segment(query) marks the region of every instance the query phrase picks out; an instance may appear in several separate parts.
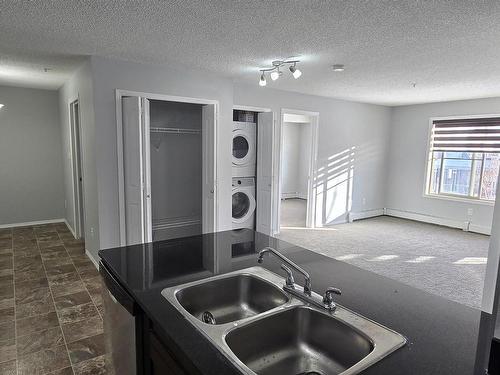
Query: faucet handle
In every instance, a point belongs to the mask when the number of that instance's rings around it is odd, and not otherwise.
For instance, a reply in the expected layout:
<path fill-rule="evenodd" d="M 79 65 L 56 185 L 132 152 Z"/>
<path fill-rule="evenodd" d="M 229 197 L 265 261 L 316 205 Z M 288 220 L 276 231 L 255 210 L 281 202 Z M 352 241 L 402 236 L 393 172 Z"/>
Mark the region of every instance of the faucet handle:
<path fill-rule="evenodd" d="M 323 301 L 324 304 L 331 310 L 335 309 L 336 305 L 334 301 L 333 295 L 341 295 L 342 293 L 340 289 L 332 287 L 328 287 L 330 288 L 327 288 L 324 294 Z"/>
<path fill-rule="evenodd" d="M 294 283 L 295 283 L 292 271 L 289 267 L 284 264 L 281 264 L 281 269 L 285 271 L 287 273 L 286 282 L 286 286 L 291 287 L 289 288 L 294 288 Z"/>

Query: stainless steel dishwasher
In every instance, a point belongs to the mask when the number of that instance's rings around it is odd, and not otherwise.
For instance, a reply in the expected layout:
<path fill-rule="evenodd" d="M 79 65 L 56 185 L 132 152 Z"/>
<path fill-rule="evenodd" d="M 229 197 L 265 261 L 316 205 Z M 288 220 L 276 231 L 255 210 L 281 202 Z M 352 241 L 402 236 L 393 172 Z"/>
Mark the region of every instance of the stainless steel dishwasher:
<path fill-rule="evenodd" d="M 135 375 L 139 374 L 141 348 L 137 347 L 141 337 L 139 331 L 141 325 L 138 321 L 138 307 L 134 300 L 110 272 L 101 261 L 99 267 L 100 273 L 104 284 L 102 293 L 103 297 L 103 302 L 104 314 L 103 314 L 106 349 L 108 356 L 106 363 L 106 368 L 110 374 L 129 375 Z"/>

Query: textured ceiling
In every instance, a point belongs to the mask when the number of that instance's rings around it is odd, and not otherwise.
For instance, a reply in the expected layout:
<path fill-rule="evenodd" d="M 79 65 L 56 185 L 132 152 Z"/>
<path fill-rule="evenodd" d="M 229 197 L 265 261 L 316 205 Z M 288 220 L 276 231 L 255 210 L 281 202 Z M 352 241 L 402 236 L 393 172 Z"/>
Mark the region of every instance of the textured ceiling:
<path fill-rule="evenodd" d="M 0 83 L 19 84 L 33 83 L 42 87 L 57 87 L 81 61 L 81 56 L 98 55 L 154 64 L 175 64 L 204 69 L 227 76 L 237 81 L 258 85 L 258 69 L 278 57 L 301 56 L 302 78 L 295 80 L 285 73 L 278 81 L 267 83 L 269 87 L 311 94 L 389 105 L 393 105 L 494 96 L 500 96 L 500 0 L 460 1 L 385 1 L 381 0 L 317 1 L 189 1 L 98 1 L 55 0 L 49 1 L 0 0 Z M 332 63 L 346 64 L 346 72 L 336 73 L 331 70 Z M 44 73 L 43 67 L 52 67 L 52 71 Z"/>

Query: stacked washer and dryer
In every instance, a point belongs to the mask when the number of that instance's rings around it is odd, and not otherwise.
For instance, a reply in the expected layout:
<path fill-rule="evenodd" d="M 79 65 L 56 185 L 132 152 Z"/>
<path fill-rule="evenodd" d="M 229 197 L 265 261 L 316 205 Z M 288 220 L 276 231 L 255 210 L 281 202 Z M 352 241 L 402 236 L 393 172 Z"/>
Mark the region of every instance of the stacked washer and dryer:
<path fill-rule="evenodd" d="M 233 229 L 240 229 L 242 228 L 255 229 L 256 191 L 256 162 L 257 140 L 257 114 L 253 112 L 241 111 L 235 110 L 233 114 L 233 120 L 232 161 L 232 217 Z"/>

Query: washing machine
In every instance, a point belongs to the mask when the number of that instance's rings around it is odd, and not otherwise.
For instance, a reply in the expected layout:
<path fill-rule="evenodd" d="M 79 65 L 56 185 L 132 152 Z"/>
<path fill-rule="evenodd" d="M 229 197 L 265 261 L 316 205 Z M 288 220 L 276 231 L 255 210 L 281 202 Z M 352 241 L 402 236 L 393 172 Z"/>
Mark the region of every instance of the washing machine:
<path fill-rule="evenodd" d="M 232 158 L 232 177 L 256 177 L 256 145 L 257 125 L 254 123 L 233 121 Z"/>
<path fill-rule="evenodd" d="M 233 229 L 238 229 L 242 228 L 255 229 L 255 212 L 256 206 L 255 193 L 255 178 L 251 177 L 241 177 L 239 178 L 233 178 L 232 183 L 232 217 Z"/>

